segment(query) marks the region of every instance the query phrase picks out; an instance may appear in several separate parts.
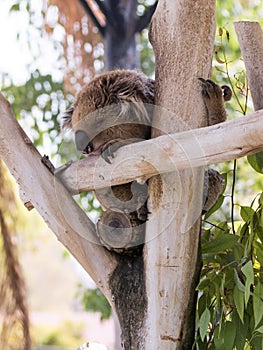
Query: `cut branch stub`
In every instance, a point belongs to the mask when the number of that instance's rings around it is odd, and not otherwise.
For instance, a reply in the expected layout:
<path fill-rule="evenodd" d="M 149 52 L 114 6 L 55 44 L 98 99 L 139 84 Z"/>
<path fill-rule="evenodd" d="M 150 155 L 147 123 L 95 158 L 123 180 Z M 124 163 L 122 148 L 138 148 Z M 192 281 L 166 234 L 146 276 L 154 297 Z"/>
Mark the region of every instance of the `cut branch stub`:
<path fill-rule="evenodd" d="M 101 220 L 97 223 L 97 233 L 99 238 L 101 242 L 107 249 L 112 250 L 118 253 L 127 253 L 132 254 L 137 251 L 141 248 L 144 241 L 144 225 L 138 218 L 136 213 L 130 213 L 128 214 L 121 212 L 117 209 L 107 210 L 103 213 Z"/>
<path fill-rule="evenodd" d="M 235 23 L 235 28 L 238 38 L 240 45 L 241 51 L 244 61 L 246 68 L 246 72 L 253 102 L 254 108 L 256 110 L 263 109 L 263 73 L 262 75 L 263 67 L 263 32 L 259 23 L 258 22 L 243 21 Z"/>

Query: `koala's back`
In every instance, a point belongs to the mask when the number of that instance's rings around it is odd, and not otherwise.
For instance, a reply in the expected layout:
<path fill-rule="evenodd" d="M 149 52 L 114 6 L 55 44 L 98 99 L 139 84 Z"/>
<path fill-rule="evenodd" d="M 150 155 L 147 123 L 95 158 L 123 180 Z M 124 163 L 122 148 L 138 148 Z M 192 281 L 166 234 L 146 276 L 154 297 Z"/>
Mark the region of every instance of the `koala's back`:
<path fill-rule="evenodd" d="M 141 73 L 136 71 L 124 70 L 115 70 L 100 75 L 92 80 L 81 89 L 77 95 L 72 108 L 72 114 L 64 122 L 64 126 L 74 127 L 81 120 L 90 113 L 110 105 L 126 102 L 141 102 L 149 104 L 154 104 L 154 80 L 148 78 Z"/>

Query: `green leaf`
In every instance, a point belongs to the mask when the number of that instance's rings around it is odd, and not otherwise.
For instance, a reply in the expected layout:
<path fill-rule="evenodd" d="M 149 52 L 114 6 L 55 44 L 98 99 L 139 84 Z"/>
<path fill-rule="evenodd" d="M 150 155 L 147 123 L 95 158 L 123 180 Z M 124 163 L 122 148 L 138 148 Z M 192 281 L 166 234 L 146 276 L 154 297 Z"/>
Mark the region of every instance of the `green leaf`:
<path fill-rule="evenodd" d="M 228 249 L 230 249 L 236 244 L 239 239 L 239 237 L 232 234 L 222 233 L 223 234 L 219 234 L 210 242 L 203 244 L 202 249 L 202 253 L 204 254 L 213 253 L 217 253 L 222 252 Z"/>
<path fill-rule="evenodd" d="M 243 292 L 245 292 L 245 287 L 241 281 L 240 280 L 236 270 L 234 270 L 234 277 L 235 283 L 239 290 Z"/>
<path fill-rule="evenodd" d="M 250 259 L 241 269 L 241 270 L 244 274 L 246 276 L 245 289 L 245 305 L 247 305 L 250 295 L 250 286 L 254 284 L 254 272 L 252 262 Z"/>
<path fill-rule="evenodd" d="M 249 339 L 248 331 L 249 323 L 247 322 L 247 318 L 244 318 L 244 322 L 241 321 L 238 314 L 237 313 L 235 309 L 233 312 L 232 318 L 232 322 L 236 325 L 236 334 L 235 343 L 236 349 L 234 350 L 244 350 L 245 348 L 246 339 Z"/>
<path fill-rule="evenodd" d="M 207 300 L 207 296 L 204 294 L 202 294 L 198 301 L 198 316 L 200 317 L 204 311 L 206 307 Z"/>
<path fill-rule="evenodd" d="M 196 290 L 203 290 L 211 284 L 211 282 L 209 278 L 205 278 L 201 280 L 196 288 Z"/>
<path fill-rule="evenodd" d="M 255 286 L 253 296 L 253 307 L 254 313 L 255 327 L 257 327 L 257 326 L 261 320 L 263 315 L 263 302 L 261 298 L 263 297 L 263 287 L 261 283 L 259 283 Z"/>
<path fill-rule="evenodd" d="M 257 245 L 256 250 L 256 257 L 259 263 L 263 266 L 263 251 L 261 247 L 258 246 L 260 245 Z"/>
<path fill-rule="evenodd" d="M 20 11 L 20 4 L 18 3 L 16 3 L 12 5 L 9 11 L 10 12 L 16 11 Z"/>
<path fill-rule="evenodd" d="M 241 207 L 240 214 L 243 220 L 248 223 L 249 221 L 250 223 L 252 219 L 254 214 L 254 210 L 250 207 L 246 206 L 242 206 L 244 207 Z"/>
<path fill-rule="evenodd" d="M 241 321 L 243 322 L 244 318 L 244 293 L 241 291 L 239 289 L 236 285 L 234 288 L 233 298 L 234 296 L 234 301 L 237 311 L 237 312 L 239 316 Z"/>
<path fill-rule="evenodd" d="M 202 314 L 200 318 L 200 336 L 202 341 L 204 341 L 204 339 L 207 333 L 208 327 L 210 320 L 210 312 L 208 308 L 206 308 Z"/>
<path fill-rule="evenodd" d="M 263 333 L 263 325 L 258 328 L 254 330 L 256 331 L 254 332 Z"/>
<path fill-rule="evenodd" d="M 236 335 L 236 327 L 235 323 L 228 321 L 224 324 L 223 334 L 224 342 L 224 349 L 233 349 L 234 347 L 234 343 Z"/>
<path fill-rule="evenodd" d="M 220 195 L 218 199 L 214 205 L 209 209 L 205 215 L 204 219 L 207 219 L 209 217 L 221 207 L 224 201 L 225 197 L 226 196 Z"/>
<path fill-rule="evenodd" d="M 263 173 L 263 152 L 261 152 L 251 155 L 248 156 L 247 159 L 249 163 L 252 167 L 255 170 L 260 173 Z"/>
<path fill-rule="evenodd" d="M 259 205 L 263 206 L 263 191 L 260 196 L 258 201 Z"/>
<path fill-rule="evenodd" d="M 224 344 L 224 340 L 220 331 L 219 327 L 216 327 L 214 333 L 214 342 L 216 350 L 223 350 L 225 349 Z"/>
<path fill-rule="evenodd" d="M 261 226 L 257 226 L 256 231 L 256 233 L 261 242 L 263 243 L 263 227 Z"/>

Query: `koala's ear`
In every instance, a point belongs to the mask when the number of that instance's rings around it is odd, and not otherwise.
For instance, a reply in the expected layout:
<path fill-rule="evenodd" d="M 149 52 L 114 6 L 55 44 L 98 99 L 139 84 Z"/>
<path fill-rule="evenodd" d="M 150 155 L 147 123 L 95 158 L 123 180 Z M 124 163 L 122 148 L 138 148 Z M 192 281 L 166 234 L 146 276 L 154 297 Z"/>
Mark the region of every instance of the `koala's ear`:
<path fill-rule="evenodd" d="M 64 114 L 62 120 L 62 126 L 61 124 L 62 129 L 66 129 L 67 128 L 72 129 L 72 116 L 74 111 L 74 107 L 73 105 L 67 109 Z"/>
<path fill-rule="evenodd" d="M 88 145 L 90 141 L 85 131 L 81 130 L 77 130 L 75 133 L 75 143 L 77 150 L 82 152 L 85 151 L 85 150 Z"/>

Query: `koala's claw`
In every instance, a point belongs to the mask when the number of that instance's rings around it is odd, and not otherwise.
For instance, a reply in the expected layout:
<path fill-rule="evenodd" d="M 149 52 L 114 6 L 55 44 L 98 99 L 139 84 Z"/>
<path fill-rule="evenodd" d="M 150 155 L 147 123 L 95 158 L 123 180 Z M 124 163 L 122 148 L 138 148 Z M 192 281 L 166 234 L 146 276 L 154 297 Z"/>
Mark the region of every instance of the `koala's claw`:
<path fill-rule="evenodd" d="M 112 158 L 112 159 L 114 158 L 114 154 L 111 150 L 109 146 L 108 148 L 107 148 L 104 150 L 102 150 L 101 155 L 104 160 L 108 163 L 110 164 L 113 162 L 109 159 Z"/>
<path fill-rule="evenodd" d="M 221 98 L 223 93 L 223 95 L 224 101 L 228 101 L 231 99 L 232 95 L 232 91 L 229 86 L 225 85 L 222 85 L 221 87 L 209 79 L 206 80 L 202 78 L 198 78 L 198 79 L 202 84 L 202 93 L 204 97 L 205 98 L 210 99 L 217 98 Z"/>
<path fill-rule="evenodd" d="M 202 93 L 204 97 L 209 99 L 218 98 L 222 97 L 222 90 L 220 86 L 215 83 L 211 80 L 210 79 L 206 80 L 202 78 L 198 78 L 200 82 L 201 80 L 202 86 Z"/>
<path fill-rule="evenodd" d="M 104 145 L 101 149 L 101 155 L 104 160 L 108 163 L 111 164 L 112 162 L 109 158 L 114 159 L 115 156 L 114 155 L 115 153 L 121 146 L 120 140 L 112 140 Z"/>

